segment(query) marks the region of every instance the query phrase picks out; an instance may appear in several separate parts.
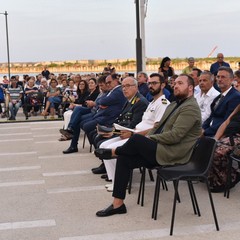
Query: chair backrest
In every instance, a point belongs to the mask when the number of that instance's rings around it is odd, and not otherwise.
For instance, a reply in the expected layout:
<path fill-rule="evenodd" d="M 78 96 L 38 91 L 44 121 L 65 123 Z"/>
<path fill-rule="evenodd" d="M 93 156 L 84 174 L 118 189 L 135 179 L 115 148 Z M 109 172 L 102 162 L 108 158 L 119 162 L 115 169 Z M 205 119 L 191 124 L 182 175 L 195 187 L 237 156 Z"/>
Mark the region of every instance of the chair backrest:
<path fill-rule="evenodd" d="M 209 167 L 210 167 L 214 152 L 215 151 L 216 143 L 215 139 L 207 137 L 202 137 L 198 139 L 195 146 L 191 157 L 189 163 L 193 164 L 195 169 L 196 169 L 204 175 L 207 174 Z"/>

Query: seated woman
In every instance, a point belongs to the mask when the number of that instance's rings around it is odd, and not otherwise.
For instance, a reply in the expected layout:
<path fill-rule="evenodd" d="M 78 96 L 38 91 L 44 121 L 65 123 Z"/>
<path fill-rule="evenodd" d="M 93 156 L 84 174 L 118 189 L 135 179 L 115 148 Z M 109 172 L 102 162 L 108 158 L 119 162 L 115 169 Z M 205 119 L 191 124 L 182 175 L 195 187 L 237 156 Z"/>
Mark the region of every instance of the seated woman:
<path fill-rule="evenodd" d="M 45 79 L 47 78 L 42 78 L 41 81 L 41 83 L 39 87 L 39 91 L 45 95 L 46 95 L 47 92 L 49 87 L 48 84 L 47 80 Z"/>
<path fill-rule="evenodd" d="M 88 84 L 85 80 L 80 80 L 80 81 L 77 85 L 77 91 L 76 89 L 77 96 L 74 102 L 71 102 L 68 107 L 67 111 L 65 111 L 63 115 L 64 123 L 64 129 L 67 129 L 69 123 L 73 110 L 76 106 L 83 106 L 85 103 L 86 99 L 88 96 L 89 95 Z M 63 135 L 62 135 L 59 140 L 59 141 L 63 141 L 68 140 L 70 139 Z"/>
<path fill-rule="evenodd" d="M 47 116 L 48 114 L 48 110 L 50 110 L 50 119 L 54 119 L 55 111 L 55 104 L 60 104 L 62 100 L 61 97 L 61 91 L 59 87 L 57 87 L 58 83 L 56 79 L 52 78 L 54 79 L 51 79 L 49 89 L 46 94 L 47 100 L 46 104 L 45 109 L 42 113 L 43 116 Z"/>
<path fill-rule="evenodd" d="M 68 83 L 69 85 L 67 86 L 62 94 L 63 95 L 62 102 L 63 108 L 64 110 L 69 107 L 70 104 L 75 102 L 75 101 L 77 97 L 77 88 L 73 79 L 70 79 Z"/>
<path fill-rule="evenodd" d="M 36 104 L 35 99 L 36 93 L 37 95 L 39 91 L 37 86 L 35 84 L 35 76 L 34 78 L 33 76 L 29 78 L 25 86 L 24 93 L 25 94 L 24 101 L 24 108 L 26 116 L 30 116 L 31 114 L 36 115 L 40 108 L 38 104 Z"/>
<path fill-rule="evenodd" d="M 78 98 L 76 99 L 74 103 L 70 104 L 69 109 L 69 110 L 64 113 L 64 131 L 68 128 L 71 117 L 74 109 L 77 109 L 74 111 L 80 111 L 79 114 L 84 113 L 82 114 L 89 113 L 90 113 L 94 103 L 100 92 L 97 84 L 97 80 L 95 78 L 91 78 L 88 82 L 88 84 L 85 80 L 81 80 L 78 85 L 78 91 L 77 89 L 78 94 Z M 60 141 L 69 140 L 70 138 L 66 135 L 62 135 L 60 139 L 59 138 Z"/>
<path fill-rule="evenodd" d="M 215 139 L 218 140 L 216 149 L 214 155 L 212 166 L 209 172 L 209 176 L 208 177 L 210 186 L 212 192 L 223 192 L 225 189 L 227 177 L 228 154 L 230 154 L 233 149 L 233 146 L 230 141 L 230 137 L 233 137 L 235 145 L 240 143 L 240 106 L 239 104 L 228 118 L 219 128 L 215 136 Z M 233 168 L 232 171 L 231 186 L 229 187 L 233 187 L 240 181 L 240 176 L 237 168 Z"/>

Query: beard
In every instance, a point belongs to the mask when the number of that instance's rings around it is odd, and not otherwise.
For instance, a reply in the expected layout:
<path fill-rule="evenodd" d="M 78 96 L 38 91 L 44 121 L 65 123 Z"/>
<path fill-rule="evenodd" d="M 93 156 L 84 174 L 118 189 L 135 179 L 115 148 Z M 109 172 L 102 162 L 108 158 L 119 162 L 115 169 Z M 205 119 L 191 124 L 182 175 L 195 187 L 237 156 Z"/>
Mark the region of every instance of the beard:
<path fill-rule="evenodd" d="M 175 99 L 181 100 L 187 98 L 189 93 L 188 89 L 184 90 L 186 91 L 181 92 L 177 91 L 176 93 L 174 90 L 174 96 L 177 98 Z"/>
<path fill-rule="evenodd" d="M 149 91 L 149 93 L 153 96 L 154 96 L 160 93 L 161 89 L 162 88 L 159 88 L 155 90 L 150 88 Z"/>

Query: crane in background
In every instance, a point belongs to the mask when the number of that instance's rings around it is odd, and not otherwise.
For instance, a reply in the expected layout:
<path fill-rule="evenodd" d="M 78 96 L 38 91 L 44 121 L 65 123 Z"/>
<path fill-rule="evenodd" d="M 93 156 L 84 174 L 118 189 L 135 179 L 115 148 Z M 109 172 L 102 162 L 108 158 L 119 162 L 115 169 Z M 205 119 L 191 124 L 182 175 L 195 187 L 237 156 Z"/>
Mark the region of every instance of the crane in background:
<path fill-rule="evenodd" d="M 215 51 L 217 48 L 217 46 L 215 46 L 212 50 L 207 57 L 209 58 L 213 56 L 212 55 Z"/>

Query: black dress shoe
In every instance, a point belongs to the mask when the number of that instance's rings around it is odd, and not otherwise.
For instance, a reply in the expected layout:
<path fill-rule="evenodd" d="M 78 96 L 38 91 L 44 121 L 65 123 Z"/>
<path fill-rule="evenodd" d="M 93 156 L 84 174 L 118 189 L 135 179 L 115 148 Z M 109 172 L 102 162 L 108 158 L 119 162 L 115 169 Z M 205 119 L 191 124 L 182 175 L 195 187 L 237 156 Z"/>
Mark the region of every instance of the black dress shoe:
<path fill-rule="evenodd" d="M 95 156 L 101 159 L 112 159 L 115 157 L 112 157 L 112 149 L 99 148 L 94 151 Z"/>
<path fill-rule="evenodd" d="M 99 167 L 92 169 L 93 174 L 105 174 L 106 172 L 105 165 L 102 163 Z"/>
<path fill-rule="evenodd" d="M 68 154 L 76 152 L 78 152 L 78 148 L 69 147 L 68 149 L 63 151 L 63 154 Z"/>
<path fill-rule="evenodd" d="M 113 181 L 108 178 L 108 177 L 104 180 L 107 182 L 111 182 Z"/>
<path fill-rule="evenodd" d="M 99 217 L 105 217 L 110 216 L 116 214 L 123 214 L 127 213 L 127 210 L 125 204 L 122 204 L 121 206 L 115 209 L 114 210 L 113 205 L 111 205 L 107 208 L 99 211 L 95 214 Z"/>
<path fill-rule="evenodd" d="M 107 179 L 108 177 L 108 175 L 107 174 L 103 174 L 102 176 L 101 174 L 101 179 Z"/>
<path fill-rule="evenodd" d="M 99 166 L 91 169 L 93 171 L 99 169 L 99 168 L 104 166 L 105 167 L 104 163 L 102 162 Z"/>

